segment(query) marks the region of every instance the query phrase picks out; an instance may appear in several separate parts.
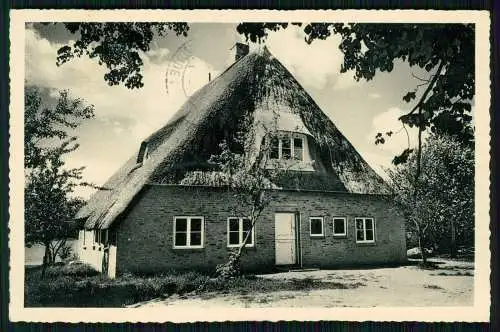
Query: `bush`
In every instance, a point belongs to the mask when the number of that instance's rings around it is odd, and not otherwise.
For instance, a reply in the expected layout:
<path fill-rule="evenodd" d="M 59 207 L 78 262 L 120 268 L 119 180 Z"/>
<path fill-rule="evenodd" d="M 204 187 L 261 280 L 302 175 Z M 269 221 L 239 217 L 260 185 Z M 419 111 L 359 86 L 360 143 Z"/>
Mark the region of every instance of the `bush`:
<path fill-rule="evenodd" d="M 70 245 L 65 245 L 59 249 L 58 255 L 62 261 L 64 261 L 68 260 L 71 256 L 73 251 Z"/>
<path fill-rule="evenodd" d="M 229 258 L 227 262 L 216 266 L 216 276 L 218 279 L 227 280 L 235 278 L 241 275 L 240 257 L 237 252 L 238 251 L 233 251 L 229 254 Z"/>
<path fill-rule="evenodd" d="M 63 275 L 63 276 L 84 277 L 89 277 L 99 275 L 99 272 L 91 266 L 87 264 L 70 264 L 59 266 L 51 266 L 47 267 L 46 272 L 46 276 L 51 277 L 57 277 Z"/>
<path fill-rule="evenodd" d="M 170 275 L 162 275 L 146 277 L 135 276 L 131 274 L 127 274 L 112 280 L 100 275 L 88 265 L 76 264 L 59 268 L 51 267 L 47 269 L 45 280 L 40 278 L 40 271 L 35 269 L 28 269 L 26 273 L 25 306 L 54 306 L 77 307 L 119 307 L 155 298 L 169 296 L 173 294 L 183 294 L 195 291 L 207 282 L 208 277 L 200 274 L 191 272 L 182 274 Z"/>

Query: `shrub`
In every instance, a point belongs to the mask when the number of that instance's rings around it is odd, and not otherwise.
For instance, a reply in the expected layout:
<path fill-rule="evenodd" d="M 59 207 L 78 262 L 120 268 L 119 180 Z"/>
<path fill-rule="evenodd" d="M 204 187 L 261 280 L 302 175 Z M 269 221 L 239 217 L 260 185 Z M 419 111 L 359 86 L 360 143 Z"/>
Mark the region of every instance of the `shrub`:
<path fill-rule="evenodd" d="M 173 275 L 161 275 L 144 277 L 127 274 L 112 280 L 100 275 L 88 265 L 80 264 L 73 264 L 62 267 L 48 267 L 45 280 L 40 278 L 40 271 L 36 269 L 26 269 L 25 306 L 105 307 L 118 307 L 174 294 L 183 294 L 195 291 L 208 281 L 207 276 L 192 272 Z"/>
<path fill-rule="evenodd" d="M 61 266 L 49 266 L 46 270 L 46 276 L 53 277 L 61 276 L 61 275 L 65 276 L 82 277 L 89 277 L 99 275 L 99 272 L 91 266 L 87 264 L 69 264 Z"/>
<path fill-rule="evenodd" d="M 70 245 L 65 245 L 59 250 L 58 255 L 62 261 L 65 261 L 69 259 L 70 258 L 73 251 Z"/>
<path fill-rule="evenodd" d="M 227 280 L 235 278 L 240 276 L 241 274 L 240 257 L 236 251 L 232 251 L 229 255 L 229 258 L 227 262 L 216 266 L 216 277 L 223 280 Z"/>

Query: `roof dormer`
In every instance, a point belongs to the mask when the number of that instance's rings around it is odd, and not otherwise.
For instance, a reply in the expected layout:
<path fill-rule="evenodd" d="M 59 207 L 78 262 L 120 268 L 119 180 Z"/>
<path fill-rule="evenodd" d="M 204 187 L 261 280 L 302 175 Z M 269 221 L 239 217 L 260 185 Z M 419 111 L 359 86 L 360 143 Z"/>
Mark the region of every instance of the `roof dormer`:
<path fill-rule="evenodd" d="M 141 144 L 137 158 L 137 163 L 143 163 L 149 158 L 149 154 L 148 143 L 147 141 L 143 141 Z"/>

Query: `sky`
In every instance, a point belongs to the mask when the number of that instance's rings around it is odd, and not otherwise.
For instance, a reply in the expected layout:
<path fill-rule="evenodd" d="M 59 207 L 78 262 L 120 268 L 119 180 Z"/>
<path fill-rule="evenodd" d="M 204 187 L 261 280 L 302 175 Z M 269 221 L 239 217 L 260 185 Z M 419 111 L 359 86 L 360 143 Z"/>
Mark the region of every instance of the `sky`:
<path fill-rule="evenodd" d="M 34 85 L 44 89 L 47 99 L 54 101 L 60 90 L 67 89 L 73 97 L 81 98 L 95 107 L 95 118 L 86 121 L 72 133 L 79 138 L 80 148 L 68 155 L 66 162 L 68 167 L 86 167 L 83 174 L 85 181 L 101 185 L 139 148 L 141 141 L 166 123 L 192 93 L 208 83 L 209 74 L 213 79 L 232 63 L 230 48 L 236 43 L 245 39 L 236 32 L 236 24 L 220 23 L 192 23 L 187 38 L 171 36 L 154 38 L 150 50 L 142 56 L 144 63 L 144 88 L 131 90 L 122 85 L 110 87 L 104 80 L 105 68 L 85 57 L 75 59 L 58 67 L 56 63 L 57 49 L 75 39 L 61 24 L 49 25 L 27 24 L 25 32 L 25 80 L 27 85 Z M 309 46 L 304 40 L 304 35 L 298 26 L 289 26 L 286 30 L 270 33 L 265 43 L 270 52 L 289 70 L 338 128 L 376 172 L 385 177 L 384 168 L 389 168 L 393 157 L 407 147 L 407 137 L 397 118 L 412 107 L 401 99 L 407 91 L 413 90 L 419 82 L 412 76 L 412 72 L 425 78 L 424 74 L 402 63 L 396 63 L 391 73 L 377 73 L 372 81 L 355 81 L 352 73 L 339 73 L 343 57 L 338 47 L 340 39 L 335 35 L 323 41 L 316 40 Z M 185 74 L 184 89 L 178 84 L 166 84 L 165 79 L 172 53 L 187 41 L 191 54 L 188 70 Z M 374 145 L 376 133 L 390 130 L 396 133 L 383 145 Z M 86 199 L 94 190 L 89 188 L 79 188 L 76 193 Z M 413 131 L 410 135 L 410 145 L 414 145 L 415 137 Z"/>

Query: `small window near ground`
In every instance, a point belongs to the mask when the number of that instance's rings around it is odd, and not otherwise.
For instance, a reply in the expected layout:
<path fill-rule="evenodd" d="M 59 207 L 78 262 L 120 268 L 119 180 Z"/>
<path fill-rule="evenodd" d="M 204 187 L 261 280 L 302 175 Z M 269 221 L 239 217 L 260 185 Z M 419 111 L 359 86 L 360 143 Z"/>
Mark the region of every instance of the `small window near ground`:
<path fill-rule="evenodd" d="M 252 229 L 252 225 L 250 219 L 246 218 L 230 217 L 228 220 L 228 243 L 227 247 L 240 247 L 243 243 L 248 233 L 248 240 L 246 246 L 250 247 L 254 247 L 254 229 Z"/>
<path fill-rule="evenodd" d="M 174 233 L 173 237 L 174 243 L 174 248 L 182 249 L 185 248 L 203 248 L 204 234 L 204 217 L 174 217 Z"/>
<path fill-rule="evenodd" d="M 347 234 L 347 225 L 346 218 L 335 217 L 334 219 L 333 217 L 333 235 L 336 236 L 346 236 Z"/>
<path fill-rule="evenodd" d="M 356 225 L 356 242 L 361 243 L 371 243 L 375 242 L 375 228 L 374 219 L 372 218 L 357 218 L 355 219 Z"/>
<path fill-rule="evenodd" d="M 311 217 L 310 220 L 310 236 L 313 237 L 324 236 L 323 217 Z"/>

